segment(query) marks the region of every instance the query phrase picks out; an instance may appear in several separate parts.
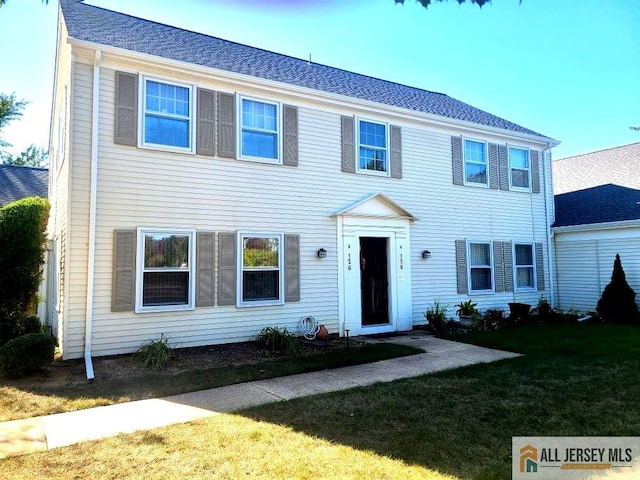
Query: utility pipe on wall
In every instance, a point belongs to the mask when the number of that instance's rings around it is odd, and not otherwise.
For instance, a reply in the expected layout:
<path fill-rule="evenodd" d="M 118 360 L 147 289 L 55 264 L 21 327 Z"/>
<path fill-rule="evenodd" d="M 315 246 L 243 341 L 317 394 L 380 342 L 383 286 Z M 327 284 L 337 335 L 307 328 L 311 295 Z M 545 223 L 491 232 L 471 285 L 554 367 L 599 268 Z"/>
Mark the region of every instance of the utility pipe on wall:
<path fill-rule="evenodd" d="M 97 50 L 94 57 L 93 74 L 92 126 L 91 135 L 91 165 L 90 188 L 89 231 L 87 281 L 86 309 L 85 332 L 85 350 L 84 354 L 87 380 L 94 380 L 94 373 L 91 355 L 92 342 L 93 312 L 94 276 L 95 272 L 95 252 L 97 189 L 98 145 L 99 99 L 101 50 Z"/>

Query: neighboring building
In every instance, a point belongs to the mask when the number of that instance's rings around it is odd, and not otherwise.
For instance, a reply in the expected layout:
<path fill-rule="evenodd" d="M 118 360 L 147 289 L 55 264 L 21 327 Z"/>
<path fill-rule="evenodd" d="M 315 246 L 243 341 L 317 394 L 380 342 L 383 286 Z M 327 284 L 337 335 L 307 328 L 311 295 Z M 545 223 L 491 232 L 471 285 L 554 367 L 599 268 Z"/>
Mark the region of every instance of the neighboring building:
<path fill-rule="evenodd" d="M 57 294 L 51 296 L 63 358 L 133 352 L 144 342 L 164 334 L 180 347 L 250 340 L 266 325 L 297 330 L 300 318 L 311 315 L 332 333 L 353 335 L 408 330 L 424 321 L 424 311 L 438 297 L 452 305 L 471 297 L 481 308 L 504 307 L 513 300 L 536 304 L 540 296 L 550 297 L 549 232 L 552 221 L 551 150 L 557 141 L 444 95 L 328 67 L 67 0 L 61 2 L 52 135 L 53 235 L 57 253 Z"/>
<path fill-rule="evenodd" d="M 0 164 L 0 208 L 8 204 L 26 197 L 35 196 L 47 198 L 48 190 L 48 172 L 47 168 L 41 168 L 17 166 L 13 166 Z"/>
<path fill-rule="evenodd" d="M 628 145 L 553 161 L 554 184 L 560 193 L 556 192 L 555 203 L 556 219 L 553 230 L 554 234 L 557 297 L 557 306 L 562 309 L 576 309 L 584 311 L 594 311 L 604 288 L 610 281 L 615 255 L 619 252 L 628 282 L 635 291 L 640 293 L 640 173 L 640 143 Z"/>

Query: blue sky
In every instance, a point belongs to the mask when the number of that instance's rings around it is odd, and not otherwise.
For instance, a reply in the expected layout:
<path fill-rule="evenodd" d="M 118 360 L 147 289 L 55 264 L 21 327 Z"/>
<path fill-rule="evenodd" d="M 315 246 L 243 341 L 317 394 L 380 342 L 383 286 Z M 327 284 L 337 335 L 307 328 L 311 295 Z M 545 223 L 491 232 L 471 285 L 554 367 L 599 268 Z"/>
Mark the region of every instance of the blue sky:
<path fill-rule="evenodd" d="M 394 0 L 191 0 L 89 0 L 91 4 L 305 59 L 311 54 L 313 61 L 434 91 L 442 92 L 563 142 L 554 151 L 554 158 L 640 141 L 640 133 L 629 130 L 629 125 L 640 125 L 640 0 L 522 0 L 496 0 L 481 9 L 469 4 L 460 6 L 453 0 L 432 6 L 426 11 L 412 0 L 406 0 L 406 6 L 394 5 Z M 11 93 L 31 102 L 20 120 L 3 130 L 3 138 L 13 144 L 16 154 L 32 143 L 47 146 L 55 50 L 57 1 L 44 5 L 38 0 L 9 0 L 0 11 L 0 92 Z"/>

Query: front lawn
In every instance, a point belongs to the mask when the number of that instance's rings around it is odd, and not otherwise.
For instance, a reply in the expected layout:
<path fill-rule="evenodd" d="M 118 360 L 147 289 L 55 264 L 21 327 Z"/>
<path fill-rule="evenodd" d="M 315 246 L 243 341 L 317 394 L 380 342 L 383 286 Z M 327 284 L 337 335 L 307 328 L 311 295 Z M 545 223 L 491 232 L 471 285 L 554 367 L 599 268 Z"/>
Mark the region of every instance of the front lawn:
<path fill-rule="evenodd" d="M 467 334 L 464 341 L 526 353 L 526 357 L 464 368 L 416 378 L 252 408 L 235 415 L 219 415 L 202 421 L 58 449 L 53 451 L 0 461 L 0 470 L 10 478 L 27 479 L 43 477 L 66 478 L 241 478 L 423 478 L 506 479 L 510 477 L 512 435 L 640 435 L 640 328 L 632 326 L 577 324 L 534 326 L 488 334 Z"/>

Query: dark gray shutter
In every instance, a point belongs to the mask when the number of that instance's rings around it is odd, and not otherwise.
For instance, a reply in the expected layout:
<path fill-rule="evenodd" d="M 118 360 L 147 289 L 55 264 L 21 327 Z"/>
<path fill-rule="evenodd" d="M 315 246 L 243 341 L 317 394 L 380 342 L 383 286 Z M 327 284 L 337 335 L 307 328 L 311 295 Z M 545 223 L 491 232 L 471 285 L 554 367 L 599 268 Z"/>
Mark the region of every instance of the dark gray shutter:
<path fill-rule="evenodd" d="M 283 105 L 283 124 L 284 128 L 283 137 L 284 141 L 283 150 L 283 164 L 290 166 L 298 166 L 298 111 L 297 107 L 288 105 Z"/>
<path fill-rule="evenodd" d="M 218 305 L 236 305 L 237 275 L 236 248 L 236 233 L 218 233 L 218 246 L 219 254 L 218 267 L 219 271 L 218 286 Z"/>
<path fill-rule="evenodd" d="M 503 243 L 500 241 L 494 241 L 493 244 L 494 275 L 494 288 L 496 293 L 503 292 L 505 291 L 505 273 L 504 271 L 505 269 L 503 247 Z"/>
<path fill-rule="evenodd" d="M 513 264 L 512 242 L 503 242 L 504 274 L 504 279 L 505 291 L 511 292 L 514 291 Z"/>
<path fill-rule="evenodd" d="M 453 184 L 460 185 L 464 185 L 464 170 L 463 165 L 462 142 L 462 138 L 458 136 L 451 136 L 452 152 L 452 164 L 453 180 Z"/>
<path fill-rule="evenodd" d="M 299 235 L 285 235 L 284 261 L 285 267 L 285 302 L 300 302 L 300 239 Z"/>
<path fill-rule="evenodd" d="M 535 243 L 536 266 L 537 286 L 537 291 L 542 291 L 546 289 L 545 283 L 544 266 L 543 247 L 543 243 Z"/>
<path fill-rule="evenodd" d="M 498 160 L 500 187 L 501 190 L 509 190 L 509 164 L 506 145 L 498 145 Z"/>
<path fill-rule="evenodd" d="M 215 92 L 199 88 L 197 91 L 197 120 L 196 143 L 196 153 L 202 155 L 215 156 Z"/>
<path fill-rule="evenodd" d="M 488 146 L 489 166 L 489 180 L 491 189 L 499 189 L 500 185 L 499 177 L 498 156 L 498 146 L 490 142 Z"/>
<path fill-rule="evenodd" d="M 353 117 L 345 116 L 341 116 L 341 143 L 342 151 L 341 155 L 342 161 L 342 172 L 355 173 L 356 167 L 355 145 L 354 141 L 355 133 L 355 122 Z"/>
<path fill-rule="evenodd" d="M 203 307 L 214 306 L 215 300 L 214 278 L 215 274 L 215 234 L 211 232 L 197 232 L 196 239 L 196 299 L 195 301 L 196 307 Z"/>
<path fill-rule="evenodd" d="M 390 162 L 390 176 L 393 178 L 402 178 L 402 136 L 401 127 L 392 125 L 390 127 L 390 141 L 391 147 Z"/>
<path fill-rule="evenodd" d="M 466 240 L 455 240 L 456 263 L 457 283 L 457 292 L 460 294 L 468 294 L 467 264 L 466 245 Z"/>
<path fill-rule="evenodd" d="M 118 144 L 131 145 L 137 146 L 138 106 L 138 75 L 122 72 L 116 72 L 115 85 L 115 109 L 114 142 Z"/>
<path fill-rule="evenodd" d="M 534 193 L 540 193 L 540 183 L 539 160 L 539 156 L 538 151 L 530 150 L 531 169 L 531 173 L 532 191 Z"/>
<path fill-rule="evenodd" d="M 236 105 L 235 94 L 231 94 L 218 92 L 218 99 L 217 103 L 218 113 L 218 156 L 225 157 L 236 158 Z"/>
<path fill-rule="evenodd" d="M 136 260 L 136 243 L 137 235 L 136 230 L 114 230 L 113 245 L 112 301 L 111 304 L 111 311 L 115 312 L 120 311 L 133 311 L 135 307 Z"/>

